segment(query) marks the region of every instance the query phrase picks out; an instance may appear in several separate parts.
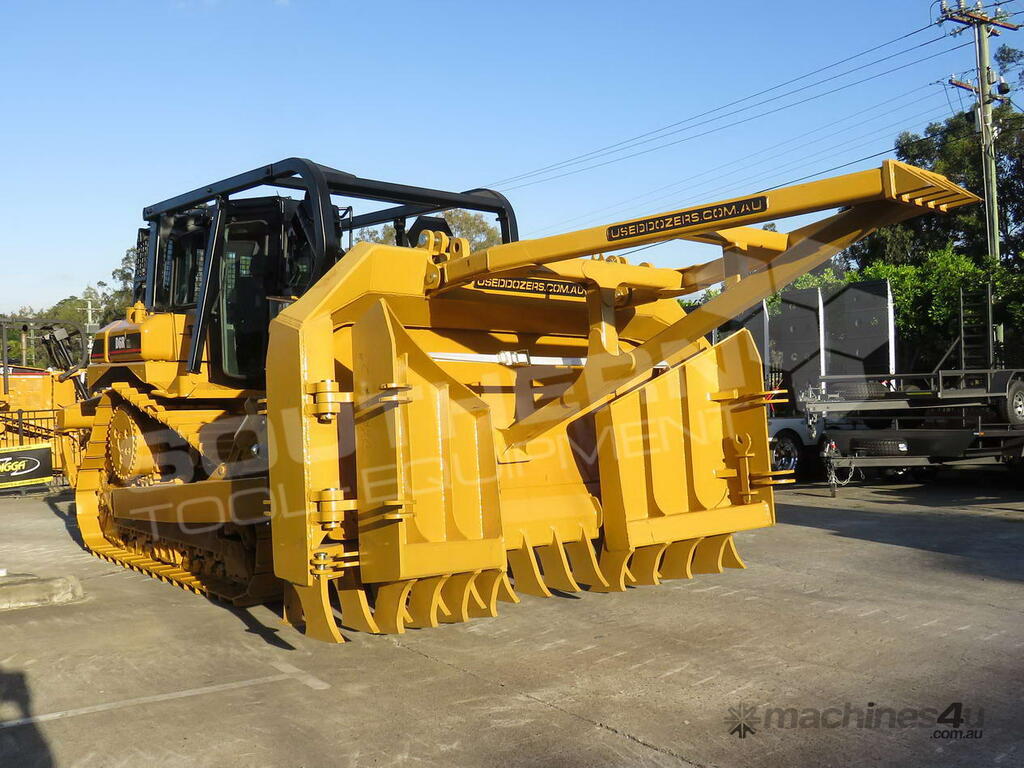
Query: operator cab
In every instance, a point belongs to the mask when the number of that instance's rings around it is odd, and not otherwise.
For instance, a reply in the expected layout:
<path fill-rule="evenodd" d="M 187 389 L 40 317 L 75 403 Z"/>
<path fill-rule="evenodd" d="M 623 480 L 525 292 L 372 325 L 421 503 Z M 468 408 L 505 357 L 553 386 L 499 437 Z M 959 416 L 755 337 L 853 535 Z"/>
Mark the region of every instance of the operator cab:
<path fill-rule="evenodd" d="M 270 321 L 280 310 L 302 295 L 334 262 L 318 265 L 303 225 L 300 202 L 283 196 L 221 201 L 222 232 L 209 273 L 207 292 L 211 294 L 205 325 L 212 360 L 211 377 L 231 386 L 260 384 L 263 376 Z M 202 295 L 206 258 L 217 213 L 212 206 L 161 216 L 158 224 L 159 240 L 157 246 L 151 311 L 194 315 Z M 144 240 L 150 230 L 140 230 Z M 335 222 L 339 210 L 334 206 Z"/>

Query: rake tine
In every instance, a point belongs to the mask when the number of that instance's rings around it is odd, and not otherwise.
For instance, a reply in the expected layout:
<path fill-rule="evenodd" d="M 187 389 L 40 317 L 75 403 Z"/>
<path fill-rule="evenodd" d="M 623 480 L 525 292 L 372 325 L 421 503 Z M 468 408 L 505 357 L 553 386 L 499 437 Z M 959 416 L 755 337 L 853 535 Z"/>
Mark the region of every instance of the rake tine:
<path fill-rule="evenodd" d="M 551 593 L 545 584 L 536 557 L 525 535 L 520 549 L 507 551 L 507 559 L 515 580 L 515 590 L 521 593 L 541 597 L 550 597 Z"/>
<path fill-rule="evenodd" d="M 597 556 L 592 543 L 586 536 L 581 525 L 581 540 L 565 543 L 565 549 L 571 564 L 573 576 L 576 582 L 593 587 L 608 587 L 608 583 L 601 571 Z"/>
<path fill-rule="evenodd" d="M 693 573 L 723 573 L 723 553 L 727 540 L 732 534 L 725 534 L 705 538 L 698 546 L 694 555 L 692 569 Z"/>
<path fill-rule="evenodd" d="M 739 555 L 735 543 L 733 535 L 729 535 L 725 546 L 723 550 L 722 563 L 724 567 L 729 568 L 745 569 L 746 567 Z"/>
<path fill-rule="evenodd" d="M 479 571 L 471 571 L 454 574 L 446 580 L 442 588 L 442 596 L 449 613 L 440 619 L 444 623 L 466 622 L 470 617 L 470 600 L 472 592 L 473 582 Z"/>
<path fill-rule="evenodd" d="M 495 570 L 482 571 L 473 582 L 473 591 L 470 606 L 470 617 L 497 617 L 497 603 L 502 582 L 505 575 L 501 571 Z"/>
<path fill-rule="evenodd" d="M 347 626 L 359 631 L 377 634 L 381 632 L 373 616 L 365 590 L 357 581 L 353 572 L 347 571 L 341 578 L 334 581 L 339 598 L 343 623 Z"/>
<path fill-rule="evenodd" d="M 628 561 L 634 550 L 629 549 L 617 551 L 602 550 L 600 558 L 600 567 L 608 586 L 593 586 L 591 591 L 600 592 L 626 591 L 626 585 L 632 581 L 632 576 L 629 572 L 627 565 Z"/>
<path fill-rule="evenodd" d="M 403 634 L 405 630 L 406 601 L 414 582 L 413 580 L 406 580 L 379 585 L 377 593 L 374 614 L 375 619 L 382 633 L 393 634 Z"/>
<path fill-rule="evenodd" d="M 663 555 L 669 544 L 658 544 L 637 548 L 630 561 L 629 569 L 637 585 L 656 585 L 660 584 L 659 571 L 659 565 Z"/>
<path fill-rule="evenodd" d="M 441 597 L 442 589 L 449 576 L 441 575 L 417 580 L 410 593 L 408 609 L 411 618 L 408 622 L 409 626 L 417 628 L 434 627 L 439 626 L 442 601 Z"/>
<path fill-rule="evenodd" d="M 283 625 L 296 626 L 302 622 L 302 607 L 298 597 L 294 590 L 294 586 L 289 582 L 285 582 L 283 592 L 283 613 L 281 621 Z"/>
<path fill-rule="evenodd" d="M 512 587 L 507 572 L 500 572 L 500 576 L 498 580 L 497 599 L 503 602 L 518 604 L 520 599 Z"/>
<path fill-rule="evenodd" d="M 577 592 L 581 591 L 579 586 L 573 577 L 565 550 L 557 532 L 553 530 L 551 544 L 537 547 L 537 554 L 543 569 L 543 578 L 547 587 L 568 592 Z"/>
<path fill-rule="evenodd" d="M 692 566 L 694 553 L 702 538 L 690 539 L 671 543 L 663 556 L 660 571 L 661 579 L 691 579 L 693 575 Z"/>
<path fill-rule="evenodd" d="M 317 578 L 312 586 L 294 586 L 302 611 L 305 621 L 305 634 L 314 639 L 334 643 L 341 643 L 346 642 L 345 638 L 341 635 L 333 614 L 328 591 L 328 580 Z"/>

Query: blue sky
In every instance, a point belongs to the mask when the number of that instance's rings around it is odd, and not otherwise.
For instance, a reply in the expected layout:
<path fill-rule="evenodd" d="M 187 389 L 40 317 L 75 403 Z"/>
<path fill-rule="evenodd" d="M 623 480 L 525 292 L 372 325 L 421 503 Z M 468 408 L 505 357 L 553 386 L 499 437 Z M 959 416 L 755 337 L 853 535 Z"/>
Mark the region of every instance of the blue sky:
<path fill-rule="evenodd" d="M 0 311 L 45 306 L 109 275 L 141 224 L 141 207 L 218 178 L 295 154 L 367 177 L 458 190 L 490 184 L 660 128 L 807 73 L 920 28 L 929 22 L 929 0 L 887 0 L 696 3 L 678 2 L 329 2 L 325 0 L 152 0 L 133 2 L 59 2 L 6 0 L 0 13 L 0 60 L 5 77 L 0 94 L 0 141 L 3 157 Z M 972 67 L 970 47 L 911 63 L 969 41 L 963 35 L 909 50 L 943 33 L 935 28 L 711 116 L 716 119 L 637 146 L 634 152 L 685 139 L 673 145 L 550 180 L 585 163 L 498 186 L 515 204 L 523 236 L 558 232 L 752 192 L 886 149 L 901 128 L 919 129 L 959 107 L 958 96 L 933 83 Z M 715 255 L 675 244 L 647 250 L 642 258 L 676 266 Z M 785 97 L 787 92 L 893 54 L 892 59 Z M 816 95 L 884 71 L 889 74 L 827 95 Z M 817 98 L 770 115 L 766 111 L 810 97 Z M 847 170 L 879 164 L 875 158 Z"/>

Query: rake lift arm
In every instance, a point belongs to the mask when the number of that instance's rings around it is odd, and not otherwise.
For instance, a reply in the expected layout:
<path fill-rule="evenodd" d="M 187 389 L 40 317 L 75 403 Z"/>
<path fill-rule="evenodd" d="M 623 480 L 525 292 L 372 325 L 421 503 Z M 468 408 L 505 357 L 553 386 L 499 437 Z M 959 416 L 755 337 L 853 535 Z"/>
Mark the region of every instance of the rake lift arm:
<path fill-rule="evenodd" d="M 785 188 L 752 197 L 728 200 L 695 209 L 684 209 L 649 218 L 499 246 L 440 265 L 439 292 L 480 278 L 512 274 L 538 275 L 543 271 L 554 276 L 584 278 L 601 268 L 600 263 L 559 268 L 564 260 L 674 239 L 683 239 L 720 244 L 724 255 L 711 263 L 674 270 L 645 268 L 615 269 L 622 281 L 603 290 L 636 291 L 641 300 L 688 294 L 723 281 L 727 290 L 631 351 L 620 352 L 612 342 L 594 348 L 578 378 L 556 401 L 501 430 L 507 451 L 525 451 L 533 439 L 605 403 L 614 393 L 649 375 L 657 365 L 678 363 L 697 340 L 879 228 L 922 214 L 922 209 L 945 211 L 980 199 L 940 176 L 890 159 L 880 168 Z M 841 207 L 843 211 L 786 234 L 740 226 L 718 229 L 724 217 L 736 224 L 748 225 Z M 600 290 L 590 292 L 588 302 L 605 301 Z"/>

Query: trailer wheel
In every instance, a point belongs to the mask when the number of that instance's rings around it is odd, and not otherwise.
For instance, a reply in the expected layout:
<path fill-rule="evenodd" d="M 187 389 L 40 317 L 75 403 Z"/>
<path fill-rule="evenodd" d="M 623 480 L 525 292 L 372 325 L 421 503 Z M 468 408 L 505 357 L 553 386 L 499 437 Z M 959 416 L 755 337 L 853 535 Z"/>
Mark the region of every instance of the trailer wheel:
<path fill-rule="evenodd" d="M 803 447 L 794 433 L 783 430 L 772 439 L 772 467 L 773 471 L 791 470 L 795 473 L 800 469 Z"/>
<path fill-rule="evenodd" d="M 1001 404 L 1001 414 L 1007 422 L 1015 426 L 1024 425 L 1024 381 L 1017 379 L 1010 382 L 1007 391 L 1007 395 Z"/>

